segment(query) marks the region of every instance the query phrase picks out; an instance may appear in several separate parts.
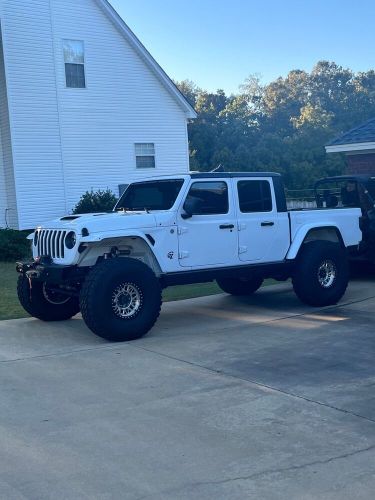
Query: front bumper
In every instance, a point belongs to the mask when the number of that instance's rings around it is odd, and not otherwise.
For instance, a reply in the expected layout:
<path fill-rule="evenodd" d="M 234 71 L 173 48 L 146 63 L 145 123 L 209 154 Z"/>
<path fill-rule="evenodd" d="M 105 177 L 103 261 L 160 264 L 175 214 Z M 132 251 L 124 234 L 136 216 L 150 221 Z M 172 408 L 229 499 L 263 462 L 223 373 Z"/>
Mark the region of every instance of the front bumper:
<path fill-rule="evenodd" d="M 83 280 L 86 274 L 83 269 L 76 266 L 63 266 L 52 263 L 51 260 L 41 258 L 39 261 L 16 262 L 16 271 L 31 280 L 59 285 L 66 285 L 72 283 L 77 284 Z"/>

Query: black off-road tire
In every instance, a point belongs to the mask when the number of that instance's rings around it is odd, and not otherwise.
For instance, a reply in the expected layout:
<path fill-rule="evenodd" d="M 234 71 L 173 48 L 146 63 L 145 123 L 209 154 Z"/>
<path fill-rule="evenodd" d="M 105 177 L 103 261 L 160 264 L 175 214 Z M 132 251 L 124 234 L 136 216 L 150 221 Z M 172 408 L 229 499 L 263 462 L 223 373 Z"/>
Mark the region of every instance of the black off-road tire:
<path fill-rule="evenodd" d="M 118 258 L 105 260 L 97 264 L 89 273 L 82 287 L 80 297 L 80 303 L 83 319 L 90 330 L 95 334 L 100 337 L 113 342 L 131 341 L 142 337 L 153 327 L 160 314 L 162 299 L 161 287 L 158 279 L 150 268 L 140 261 L 130 258 Z M 134 307 L 134 313 L 130 314 Z"/>
<path fill-rule="evenodd" d="M 297 258 L 296 266 L 292 279 L 294 290 L 299 299 L 306 304 L 317 307 L 333 305 L 337 304 L 344 295 L 348 286 L 349 278 L 349 266 L 346 251 L 341 245 L 332 242 L 318 241 L 314 241 L 305 244 Z"/>
<path fill-rule="evenodd" d="M 80 311 L 78 298 L 73 297 L 55 296 L 53 292 L 49 292 L 48 289 L 44 283 L 33 281 L 30 289 L 29 279 L 22 275 L 18 277 L 17 289 L 18 297 L 21 304 L 25 311 L 33 317 L 48 322 L 69 320 Z"/>
<path fill-rule="evenodd" d="M 216 280 L 220 288 L 225 292 L 232 295 L 237 296 L 249 296 L 255 293 L 262 285 L 264 280 L 260 277 L 254 276 L 250 278 L 221 278 Z"/>

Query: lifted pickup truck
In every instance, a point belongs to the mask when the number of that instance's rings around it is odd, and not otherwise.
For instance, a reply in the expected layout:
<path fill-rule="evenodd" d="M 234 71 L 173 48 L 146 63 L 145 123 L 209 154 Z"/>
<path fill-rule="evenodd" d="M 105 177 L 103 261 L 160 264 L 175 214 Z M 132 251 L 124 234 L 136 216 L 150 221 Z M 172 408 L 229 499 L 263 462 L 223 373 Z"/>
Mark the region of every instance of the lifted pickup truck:
<path fill-rule="evenodd" d="M 216 281 L 225 292 L 235 295 L 250 295 L 258 289 L 266 277 L 281 280 L 292 278 L 295 292 L 302 301 L 313 306 L 324 306 L 337 303 L 345 293 L 348 283 L 348 250 L 359 245 L 362 238 L 359 222 L 361 215 L 360 208 L 320 209 L 288 212 L 281 176 L 274 173 L 194 173 L 156 178 L 130 184 L 112 213 L 67 216 L 40 227 L 31 236 L 34 261 L 17 264 L 19 301 L 29 314 L 44 321 L 55 321 L 69 319 L 80 311 L 87 325 L 96 335 L 112 341 L 126 341 L 140 338 L 152 328 L 160 313 L 163 288 L 173 285 Z"/>

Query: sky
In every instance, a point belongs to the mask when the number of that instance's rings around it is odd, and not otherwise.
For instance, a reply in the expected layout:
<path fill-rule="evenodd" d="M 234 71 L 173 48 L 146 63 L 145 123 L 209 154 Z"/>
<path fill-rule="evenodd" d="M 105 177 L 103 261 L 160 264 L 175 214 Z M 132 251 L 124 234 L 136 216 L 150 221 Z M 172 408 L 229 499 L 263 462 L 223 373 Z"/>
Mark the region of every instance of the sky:
<path fill-rule="evenodd" d="M 237 92 L 239 86 L 250 74 L 258 74 L 265 84 L 280 76 L 285 76 L 291 69 L 302 69 L 310 71 L 316 62 L 323 59 L 332 61 L 356 71 L 366 71 L 375 67 L 375 51 L 374 34 L 375 0 L 209 0 L 109 0 L 117 11 L 171 78 L 178 80 L 190 79 L 202 88 L 211 91 L 223 88 L 228 94 Z"/>

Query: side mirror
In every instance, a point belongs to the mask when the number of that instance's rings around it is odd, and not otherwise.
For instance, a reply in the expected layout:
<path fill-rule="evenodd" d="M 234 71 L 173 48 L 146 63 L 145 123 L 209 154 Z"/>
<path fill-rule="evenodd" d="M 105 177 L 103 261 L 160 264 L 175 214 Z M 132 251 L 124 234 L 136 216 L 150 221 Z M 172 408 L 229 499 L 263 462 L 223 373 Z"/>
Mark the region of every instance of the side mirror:
<path fill-rule="evenodd" d="M 193 214 L 188 213 L 185 211 L 186 212 L 181 214 L 181 218 L 185 220 L 192 218 Z"/>
<path fill-rule="evenodd" d="M 185 213 L 182 213 L 181 216 L 184 220 L 192 218 L 192 217 L 197 211 L 200 201 L 198 198 L 192 197 L 188 197 L 186 200 L 183 208 Z"/>

